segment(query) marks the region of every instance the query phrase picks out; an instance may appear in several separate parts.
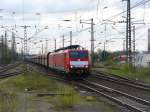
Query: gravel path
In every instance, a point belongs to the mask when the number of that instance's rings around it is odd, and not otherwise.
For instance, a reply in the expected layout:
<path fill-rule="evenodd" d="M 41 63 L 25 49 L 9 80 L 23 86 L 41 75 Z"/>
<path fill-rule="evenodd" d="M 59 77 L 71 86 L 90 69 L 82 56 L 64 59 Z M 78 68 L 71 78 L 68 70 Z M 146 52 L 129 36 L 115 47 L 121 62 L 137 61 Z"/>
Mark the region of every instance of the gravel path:
<path fill-rule="evenodd" d="M 73 109 L 74 112 L 104 112 L 101 110 L 99 110 L 101 109 L 97 107 L 89 104 L 85 104 L 87 105 L 81 104 L 83 105 L 75 105 Z"/>
<path fill-rule="evenodd" d="M 52 110 L 50 104 L 47 103 L 47 102 L 36 100 L 30 100 L 30 98 L 32 95 L 33 94 L 25 93 L 19 93 L 18 96 L 19 104 L 16 112 L 33 112 L 31 111 L 36 112 L 55 112 L 53 111 Z"/>

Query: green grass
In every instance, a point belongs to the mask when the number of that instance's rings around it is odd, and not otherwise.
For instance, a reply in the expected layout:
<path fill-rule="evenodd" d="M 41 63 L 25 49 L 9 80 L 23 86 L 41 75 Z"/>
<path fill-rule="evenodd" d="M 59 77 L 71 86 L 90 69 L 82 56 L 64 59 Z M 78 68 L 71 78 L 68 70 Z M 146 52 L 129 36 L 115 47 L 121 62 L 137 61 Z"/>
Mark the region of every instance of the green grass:
<path fill-rule="evenodd" d="M 59 84 L 58 88 L 59 86 L 59 93 L 65 94 L 69 94 L 67 95 L 58 95 L 56 96 L 58 100 L 59 99 L 58 103 L 59 101 L 58 105 L 59 104 L 58 106 L 67 107 L 71 107 L 76 104 L 80 102 L 81 102 L 81 98 L 79 94 L 76 90 L 72 89 L 74 88 L 70 86 L 63 84 L 65 85 Z"/>
<path fill-rule="evenodd" d="M 55 80 L 53 80 L 49 77 L 42 74 L 38 74 L 35 72 L 26 72 L 25 74 L 19 75 L 15 77 L 11 78 L 11 80 L 8 80 L 7 83 L 5 83 L 4 87 L 6 88 L 10 88 L 10 90 L 12 90 L 23 91 L 27 88 L 33 90 L 38 90 L 42 91 L 47 90 L 52 90 L 57 88 L 57 86 L 54 81 Z M 3 87 L 3 85 L 0 86 Z"/>
<path fill-rule="evenodd" d="M 99 98 L 99 100 L 97 100 L 97 98 L 92 96 L 88 96 L 88 97 L 92 97 L 93 98 L 89 100 L 88 98 L 87 100 L 87 96 L 82 96 L 77 92 L 73 90 L 72 89 L 72 88 L 69 87 L 69 88 L 67 87 L 68 89 L 70 88 L 70 90 L 69 90 L 71 95 L 70 96 L 64 95 L 48 96 L 46 96 L 42 98 L 40 98 L 40 100 L 49 102 L 50 104 L 54 105 L 54 110 L 59 111 L 57 112 L 61 112 L 63 109 L 63 112 L 73 112 L 72 107 L 75 105 L 80 105 L 84 106 L 93 105 L 93 107 L 97 107 L 98 108 L 104 112 L 118 112 L 118 110 L 114 105 L 110 104 L 105 101 L 104 101 Z M 39 101 L 39 98 L 35 97 L 31 99 L 33 100 L 37 100 L 38 99 Z M 69 93 L 67 89 L 67 91 L 65 92 Z M 62 92 L 64 92 L 63 90 Z M 74 92 L 76 93 L 73 93 Z"/>
<path fill-rule="evenodd" d="M 19 98 L 20 94 L 24 94 L 26 88 L 28 88 L 30 90 L 42 92 L 43 91 L 54 91 L 58 88 L 56 82 L 48 76 L 32 71 L 33 72 L 26 72 L 20 75 L 1 80 L 0 83 L 0 112 L 16 112 L 17 107 L 21 104 L 22 100 L 21 102 Z M 21 67 L 24 67 L 24 65 L 21 65 Z M 1 93 L 4 93 L 4 95 L 1 95 Z"/>
<path fill-rule="evenodd" d="M 127 67 L 123 67 L 125 68 L 121 67 L 123 68 L 119 70 L 109 70 L 109 72 L 119 75 L 124 77 L 128 77 L 128 78 L 141 80 L 146 82 L 150 83 L 150 68 L 139 68 L 131 69 Z"/>

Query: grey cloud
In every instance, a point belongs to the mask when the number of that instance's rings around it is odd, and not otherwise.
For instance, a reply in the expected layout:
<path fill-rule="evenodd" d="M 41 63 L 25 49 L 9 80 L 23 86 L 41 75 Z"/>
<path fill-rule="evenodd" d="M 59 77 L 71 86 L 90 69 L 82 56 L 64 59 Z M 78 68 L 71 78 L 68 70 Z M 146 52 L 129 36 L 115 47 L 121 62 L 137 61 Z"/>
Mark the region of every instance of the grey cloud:
<path fill-rule="evenodd" d="M 25 12 L 51 12 L 55 13 L 59 12 L 77 10 L 85 10 L 89 9 L 91 10 L 97 7 L 95 7 L 95 6 L 97 2 L 97 0 L 31 0 L 33 1 L 29 0 L 24 0 L 24 8 Z M 23 8 L 23 0 L 1 0 L 0 8 L 3 9 L 10 11 L 15 11 L 21 13 Z"/>

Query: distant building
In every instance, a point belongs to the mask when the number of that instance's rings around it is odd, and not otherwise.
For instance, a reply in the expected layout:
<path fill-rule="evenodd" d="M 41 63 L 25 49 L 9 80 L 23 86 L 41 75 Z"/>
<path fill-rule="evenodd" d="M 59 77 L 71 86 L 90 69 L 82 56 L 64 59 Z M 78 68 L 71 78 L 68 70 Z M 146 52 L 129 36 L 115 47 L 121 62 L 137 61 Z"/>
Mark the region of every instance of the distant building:
<path fill-rule="evenodd" d="M 117 57 L 117 61 L 118 60 L 120 64 L 125 64 L 126 63 L 128 58 L 127 57 L 126 55 L 121 55 Z"/>
<path fill-rule="evenodd" d="M 145 54 L 141 53 L 143 54 L 137 54 L 135 60 L 135 66 L 138 67 L 150 67 L 150 53 L 143 53 Z"/>

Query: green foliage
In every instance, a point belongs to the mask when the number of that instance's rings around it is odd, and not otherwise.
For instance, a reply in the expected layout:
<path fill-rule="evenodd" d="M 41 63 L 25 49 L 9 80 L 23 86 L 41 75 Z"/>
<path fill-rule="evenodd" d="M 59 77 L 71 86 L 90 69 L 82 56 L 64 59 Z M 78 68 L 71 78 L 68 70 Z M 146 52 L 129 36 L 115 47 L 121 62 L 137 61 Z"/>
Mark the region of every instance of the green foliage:
<path fill-rule="evenodd" d="M 93 55 L 92 53 L 91 56 L 94 62 L 98 62 L 103 61 L 111 60 L 113 57 L 112 53 L 106 51 L 102 51 L 98 50 L 96 53 L 95 51 Z"/>
<path fill-rule="evenodd" d="M 130 64 L 125 63 L 127 64 L 122 65 L 122 69 L 124 73 L 127 73 L 132 72 L 132 68 L 128 65 Z"/>
<path fill-rule="evenodd" d="M 103 61 L 112 60 L 113 58 L 113 53 L 105 51 L 102 51 L 100 54 L 100 60 Z"/>
<path fill-rule="evenodd" d="M 148 67 L 146 68 L 141 68 L 137 69 L 138 73 L 141 74 L 146 75 L 150 75 L 150 68 Z"/>
<path fill-rule="evenodd" d="M 91 58 L 92 58 L 94 62 L 97 62 L 99 58 L 98 53 L 96 52 L 93 54 L 91 54 Z"/>
<path fill-rule="evenodd" d="M 113 60 L 108 60 L 103 63 L 105 67 L 106 66 L 112 66 L 110 67 L 115 66 L 115 64 Z"/>
<path fill-rule="evenodd" d="M 17 58 L 17 54 L 16 53 L 12 53 L 11 49 L 9 48 L 6 41 L 8 40 L 5 40 L 7 39 L 1 38 L 0 49 L 0 64 L 7 64 L 12 62 L 16 60 Z"/>
<path fill-rule="evenodd" d="M 102 71 L 100 70 L 107 72 L 109 72 L 115 75 L 119 75 L 120 76 L 129 78 L 133 79 L 140 80 L 150 83 L 150 70 L 149 66 L 148 68 L 136 68 L 131 65 L 130 65 L 127 63 L 121 65 L 117 64 L 114 60 L 110 59 L 107 60 L 102 62 L 101 62 L 97 64 L 95 64 L 95 68 L 93 68 L 93 71 L 100 71 L 98 70 Z M 115 54 L 115 55 L 119 55 L 119 52 L 118 52 L 116 53 Z"/>
<path fill-rule="evenodd" d="M 141 80 L 146 81 L 144 82 L 150 83 L 150 68 L 148 67 L 146 68 L 140 68 L 136 69 L 136 77 Z"/>

